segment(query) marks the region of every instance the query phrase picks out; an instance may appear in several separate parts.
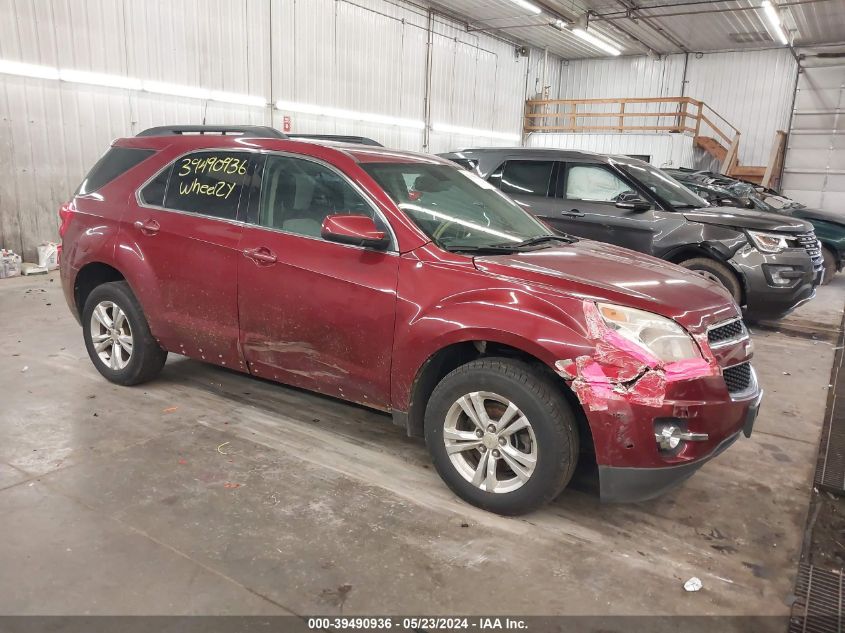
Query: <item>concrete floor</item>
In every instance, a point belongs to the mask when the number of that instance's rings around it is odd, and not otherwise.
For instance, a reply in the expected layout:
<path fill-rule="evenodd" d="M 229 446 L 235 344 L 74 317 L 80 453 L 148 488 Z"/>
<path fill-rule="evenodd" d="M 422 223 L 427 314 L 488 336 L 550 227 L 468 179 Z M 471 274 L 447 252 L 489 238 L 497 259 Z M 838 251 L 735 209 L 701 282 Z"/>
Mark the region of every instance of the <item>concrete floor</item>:
<path fill-rule="evenodd" d="M 488 514 L 456 500 L 429 466 L 424 444 L 407 438 L 384 415 L 172 356 L 159 380 L 137 388 L 117 387 L 100 378 L 86 355 L 79 328 L 66 308 L 56 275 L 0 281 L 0 561 L 0 614 L 558 614 L 787 614 L 807 508 L 836 336 L 845 302 L 844 274 L 774 331 L 755 332 L 756 366 L 767 394 L 752 439 L 742 439 L 675 492 L 655 501 L 632 506 L 601 506 L 592 494 L 568 490 L 549 508 L 515 520 Z M 681 584 L 693 575 L 702 578 L 704 590 L 685 594 Z"/>

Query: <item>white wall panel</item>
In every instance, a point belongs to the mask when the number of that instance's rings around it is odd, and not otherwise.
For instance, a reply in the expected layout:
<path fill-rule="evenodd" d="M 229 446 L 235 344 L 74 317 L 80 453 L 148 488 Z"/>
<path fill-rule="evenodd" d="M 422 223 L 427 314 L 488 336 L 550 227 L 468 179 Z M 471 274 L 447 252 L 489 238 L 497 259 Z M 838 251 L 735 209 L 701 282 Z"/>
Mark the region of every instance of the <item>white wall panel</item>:
<path fill-rule="evenodd" d="M 646 57 L 624 57 L 613 59 L 582 60 L 563 63 L 559 91 L 560 99 L 643 97 L 671 97 L 685 95 L 705 102 L 741 131 L 739 162 L 746 165 L 766 165 L 776 130 L 783 130 L 787 127 L 797 67 L 788 49 L 689 55 L 685 90 L 683 84 L 685 55 L 671 55 L 659 60 Z M 631 125 L 644 124 L 645 120 L 631 117 L 625 121 Z M 583 124 L 599 123 L 599 119 L 585 119 L 578 120 Z M 615 111 L 611 105 L 595 111 Z M 650 111 L 669 111 L 665 106 L 661 110 L 651 106 Z"/>
<path fill-rule="evenodd" d="M 547 133 L 549 134 L 532 134 L 527 140 L 527 147 L 543 147 L 587 151 L 605 154 L 638 155 L 649 155 L 651 165 L 659 167 L 693 167 L 693 142 L 691 136 L 665 133 L 627 134 Z"/>
<path fill-rule="evenodd" d="M 563 99 L 657 97 L 670 97 L 680 95 L 683 72 L 683 56 L 673 55 L 660 60 L 644 57 L 621 57 L 613 59 L 603 59 L 563 62 L 560 79 L 559 98 Z"/>
<path fill-rule="evenodd" d="M 691 55 L 687 75 L 687 95 L 703 100 L 741 131 L 739 162 L 745 165 L 766 165 L 777 130 L 788 130 L 790 112 L 797 69 L 796 63 L 788 50 L 782 48 L 772 50 L 704 54 L 700 59 Z"/>
<path fill-rule="evenodd" d="M 428 11 L 399 0 L 109 0 L 0 0 L 0 59 L 225 91 L 420 121 L 425 117 Z M 424 141 L 424 130 L 171 96 L 0 75 L 0 168 L 9 176 L 0 180 L 0 243 L 32 257 L 37 242 L 57 238 L 56 212 L 113 138 L 132 135 L 149 126 L 180 123 L 270 124 L 281 127 L 284 114 L 292 116 L 293 131 L 356 134 L 373 137 L 390 146 L 421 151 Z M 431 97 L 432 122 L 481 130 L 481 134 L 460 135 L 431 131 L 429 151 L 447 151 L 461 145 L 518 144 L 488 136 L 482 131 L 520 134 L 529 59 L 515 56 L 513 45 L 488 35 L 467 32 L 465 28 L 435 13 L 433 33 Z M 552 69 L 560 67 L 560 60 L 550 55 L 547 76 L 558 83 Z"/>

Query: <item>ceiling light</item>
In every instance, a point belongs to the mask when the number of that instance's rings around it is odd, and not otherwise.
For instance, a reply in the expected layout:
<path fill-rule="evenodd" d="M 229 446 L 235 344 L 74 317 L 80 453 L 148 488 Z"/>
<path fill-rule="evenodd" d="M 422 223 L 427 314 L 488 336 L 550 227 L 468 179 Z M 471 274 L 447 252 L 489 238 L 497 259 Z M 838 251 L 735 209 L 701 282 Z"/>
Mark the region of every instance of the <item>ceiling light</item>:
<path fill-rule="evenodd" d="M 208 99 L 215 101 L 242 105 L 259 107 L 263 107 L 267 106 L 268 102 L 267 98 L 239 93 L 235 93 L 220 91 L 211 91 Z"/>
<path fill-rule="evenodd" d="M 210 91 L 206 89 L 197 87 L 154 81 L 143 81 L 143 90 L 152 93 L 200 99 L 208 99 L 210 96 Z"/>
<path fill-rule="evenodd" d="M 64 81 L 68 82 L 125 89 L 138 90 L 142 90 L 142 81 L 137 79 L 121 75 L 107 74 L 83 71 L 63 69 L 59 71 L 59 78 Z"/>
<path fill-rule="evenodd" d="M 520 7 L 535 14 L 539 14 L 543 12 L 539 7 L 526 0 L 510 0 L 515 4 Z"/>
<path fill-rule="evenodd" d="M 779 13 L 775 5 L 769 0 L 763 0 L 762 5 L 761 5 L 772 28 L 775 32 L 783 45 L 789 45 L 789 41 L 786 33 L 783 27 Z"/>
<path fill-rule="evenodd" d="M 299 112 L 319 116 L 325 116 L 333 118 L 346 119 L 363 122 L 419 129 L 425 129 L 425 123 L 421 120 L 408 119 L 388 116 L 378 114 L 354 111 L 280 100 L 276 102 L 275 106 L 278 110 Z"/>
<path fill-rule="evenodd" d="M 46 79 L 59 79 L 59 72 L 57 68 L 12 61 L 0 60 L 0 73 L 28 77 Z"/>
<path fill-rule="evenodd" d="M 457 126 L 441 123 L 432 123 L 432 130 L 436 132 L 467 136 L 493 138 L 502 140 L 517 141 L 521 140 L 521 135 L 515 133 L 497 132 L 489 130 L 472 128 Z"/>
<path fill-rule="evenodd" d="M 558 30 L 563 31 L 568 25 L 568 23 L 561 19 L 557 19 L 552 23 L 550 25 Z"/>
<path fill-rule="evenodd" d="M 592 33 L 582 28 L 573 28 L 571 32 L 581 39 L 606 52 L 614 56 L 618 56 L 621 54 L 621 50 L 615 45 L 601 39 Z"/>

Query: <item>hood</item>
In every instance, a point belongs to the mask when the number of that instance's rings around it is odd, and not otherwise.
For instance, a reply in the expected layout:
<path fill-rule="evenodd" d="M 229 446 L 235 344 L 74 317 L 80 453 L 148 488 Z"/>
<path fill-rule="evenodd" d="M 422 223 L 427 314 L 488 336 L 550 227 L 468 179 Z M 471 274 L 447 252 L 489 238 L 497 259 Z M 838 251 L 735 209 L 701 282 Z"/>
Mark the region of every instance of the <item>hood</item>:
<path fill-rule="evenodd" d="M 626 249 L 588 240 L 580 240 L 570 245 L 503 255 L 480 256 L 474 259 L 477 268 L 488 273 L 554 288 L 570 296 L 614 303 L 652 312 L 674 319 L 692 332 L 701 332 L 707 325 L 740 315 L 739 309 L 723 287 L 697 274 L 659 259 Z"/>
<path fill-rule="evenodd" d="M 845 227 L 845 214 L 841 213 L 837 213 L 820 209 L 815 209 L 803 207 L 785 209 L 781 212 L 791 217 L 805 219 L 809 221 L 818 220 L 833 223 Z"/>
<path fill-rule="evenodd" d="M 748 209 L 732 207 L 709 207 L 705 208 L 683 211 L 684 217 L 691 221 L 739 228 L 778 232 L 797 233 L 803 233 L 813 230 L 812 225 L 800 219 L 779 214 L 760 211 L 755 209 Z"/>

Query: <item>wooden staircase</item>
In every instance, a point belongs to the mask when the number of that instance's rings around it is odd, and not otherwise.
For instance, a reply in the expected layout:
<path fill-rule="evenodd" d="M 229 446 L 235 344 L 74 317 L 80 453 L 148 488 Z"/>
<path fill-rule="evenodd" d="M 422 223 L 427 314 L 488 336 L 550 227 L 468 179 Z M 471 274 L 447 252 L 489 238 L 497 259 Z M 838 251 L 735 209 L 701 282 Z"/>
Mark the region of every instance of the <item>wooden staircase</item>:
<path fill-rule="evenodd" d="M 738 159 L 738 149 L 740 133 L 736 133 L 729 147 L 725 147 L 718 139 L 707 136 L 694 136 L 694 142 L 696 146 L 702 149 L 715 158 L 721 163 L 720 172 L 731 177 L 755 183 L 767 187 L 776 189 L 778 174 L 780 174 L 786 143 L 786 132 L 777 130 L 767 166 L 750 166 L 740 165 Z"/>
<path fill-rule="evenodd" d="M 526 135 L 539 132 L 616 132 L 666 132 L 692 135 L 695 144 L 720 162 L 722 174 L 774 188 L 782 166 L 786 140 L 786 132 L 777 131 L 768 166 L 748 166 L 739 164 L 738 153 L 741 134 L 739 130 L 704 102 L 688 97 L 657 97 L 644 98 L 565 99 L 561 100 L 533 99 L 527 101 L 524 116 L 524 131 Z"/>

